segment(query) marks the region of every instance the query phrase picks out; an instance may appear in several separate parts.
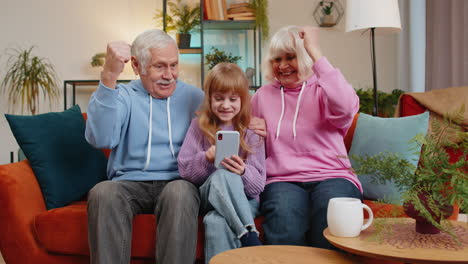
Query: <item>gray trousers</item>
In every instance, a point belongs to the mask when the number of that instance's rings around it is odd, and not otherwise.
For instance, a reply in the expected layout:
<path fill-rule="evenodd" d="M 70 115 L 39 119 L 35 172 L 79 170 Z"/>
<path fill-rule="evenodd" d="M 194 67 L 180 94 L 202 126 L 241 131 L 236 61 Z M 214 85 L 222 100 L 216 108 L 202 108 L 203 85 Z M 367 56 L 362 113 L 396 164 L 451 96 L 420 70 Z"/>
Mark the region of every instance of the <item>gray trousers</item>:
<path fill-rule="evenodd" d="M 188 263 L 193 264 L 195 260 L 198 226 L 198 217 L 200 202 L 198 189 L 192 184 L 183 180 L 173 181 L 147 181 L 143 182 L 131 181 L 103 181 L 92 188 L 88 195 L 88 233 L 90 250 L 91 264 L 126 264 L 130 263 L 132 231 L 132 224 L 134 215 L 144 213 L 151 213 L 157 215 L 157 239 L 155 251 L 156 260 L 158 264 L 181 264 Z"/>

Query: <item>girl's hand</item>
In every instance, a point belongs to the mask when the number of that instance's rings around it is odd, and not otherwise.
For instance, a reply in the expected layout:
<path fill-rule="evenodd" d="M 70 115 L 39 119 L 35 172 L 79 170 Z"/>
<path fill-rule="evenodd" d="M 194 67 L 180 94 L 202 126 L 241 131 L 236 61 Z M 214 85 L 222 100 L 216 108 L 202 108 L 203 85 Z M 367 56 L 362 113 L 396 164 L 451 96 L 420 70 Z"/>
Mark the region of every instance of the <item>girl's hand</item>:
<path fill-rule="evenodd" d="M 216 145 L 212 145 L 205 153 L 206 160 L 209 162 L 213 163 L 215 158 Z"/>
<path fill-rule="evenodd" d="M 237 155 L 234 155 L 229 158 L 227 156 L 222 162 L 221 160 L 221 164 L 225 166 L 227 170 L 228 170 L 233 173 L 240 175 L 243 175 L 245 171 L 245 164 L 243 160 Z"/>
<path fill-rule="evenodd" d="M 319 41 L 319 29 L 318 27 L 306 26 L 302 26 L 299 35 L 303 40 L 304 38 L 304 46 L 309 55 L 312 59 L 314 62 L 321 58 L 322 54 L 320 50 Z"/>

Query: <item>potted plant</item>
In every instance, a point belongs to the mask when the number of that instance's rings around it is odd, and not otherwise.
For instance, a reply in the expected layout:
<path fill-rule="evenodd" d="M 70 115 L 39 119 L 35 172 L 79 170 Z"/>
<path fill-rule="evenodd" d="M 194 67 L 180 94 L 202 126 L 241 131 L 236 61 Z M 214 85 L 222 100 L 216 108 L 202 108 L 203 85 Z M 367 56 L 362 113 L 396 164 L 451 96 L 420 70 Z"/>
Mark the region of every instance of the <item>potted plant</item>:
<path fill-rule="evenodd" d="M 334 4 L 334 2 L 332 2 L 320 1 L 319 4 L 323 13 L 323 15 L 321 19 L 321 26 L 334 26 L 336 23 L 332 15 Z"/>
<path fill-rule="evenodd" d="M 214 47 L 211 48 L 212 52 L 205 55 L 206 62 L 205 63 L 209 68 L 210 70 L 219 63 L 221 62 L 225 62 L 236 63 L 243 57 L 239 56 L 232 56 L 232 54 L 231 53 L 227 53 Z"/>
<path fill-rule="evenodd" d="M 379 116 L 384 117 L 393 117 L 395 110 L 397 104 L 400 96 L 405 92 L 399 89 L 394 89 L 391 93 L 387 93 L 382 91 L 378 91 L 378 102 Z M 372 114 L 373 110 L 374 101 L 373 96 L 373 91 L 370 89 L 366 89 L 360 88 L 355 91 L 360 100 L 360 112 L 368 114 Z"/>
<path fill-rule="evenodd" d="M 461 210 L 466 212 L 468 208 L 468 164 L 466 160 L 468 153 L 468 132 L 464 132 L 461 125 L 463 120 L 464 106 L 454 113 L 444 115 L 443 120 L 434 119 L 431 124 L 432 131 L 425 136 L 417 135 L 412 141 L 422 147 L 418 166 L 415 173 L 414 166 L 408 161 L 393 153 L 381 153 L 370 156 L 350 156 L 358 165 L 353 169 L 359 174 L 371 175 L 373 182 L 384 183 L 392 180 L 402 192 L 403 206 L 406 214 L 416 219 L 416 231 L 422 233 L 437 233 L 441 230 L 445 231 L 452 235 L 449 225 L 442 225 L 440 221 L 452 214 L 451 205 L 457 204 Z M 460 158 L 454 162 L 449 162 L 449 156 L 446 151 L 447 147 L 460 153 Z"/>
<path fill-rule="evenodd" d="M 7 53 L 7 60 L 6 64 L 7 70 L 3 80 L 0 85 L 1 90 L 8 95 L 9 105 L 9 109 L 14 111 L 14 107 L 17 103 L 21 103 L 21 112 L 25 106 L 32 115 L 36 115 L 40 102 L 39 97 L 42 92 L 42 96 L 49 99 L 50 105 L 54 99 L 58 99 L 60 92 L 57 83 L 57 76 L 53 65 L 44 58 L 37 57 L 32 54 L 33 46 L 28 49 L 11 49 L 12 53 Z"/>
<path fill-rule="evenodd" d="M 157 21 L 158 26 L 161 26 L 163 22 L 163 19 L 166 19 L 166 32 L 177 32 L 176 37 L 179 48 L 190 48 L 190 43 L 191 37 L 190 33 L 194 31 L 199 29 L 200 23 L 200 5 L 196 4 L 190 5 L 181 1 L 183 0 L 177 0 L 173 1 L 168 1 L 167 3 L 169 11 L 164 18 L 163 10 L 158 9 L 155 14 L 153 18 Z"/>
<path fill-rule="evenodd" d="M 250 2 L 251 6 L 254 10 L 255 16 L 255 23 L 257 28 L 261 29 L 262 39 L 262 40 L 266 40 L 268 38 L 269 34 L 269 28 L 268 7 L 268 0 L 251 0 Z"/>
<path fill-rule="evenodd" d="M 96 53 L 92 58 L 90 63 L 92 67 L 99 67 L 104 65 L 105 61 L 106 53 L 104 52 L 99 52 L 101 53 Z"/>

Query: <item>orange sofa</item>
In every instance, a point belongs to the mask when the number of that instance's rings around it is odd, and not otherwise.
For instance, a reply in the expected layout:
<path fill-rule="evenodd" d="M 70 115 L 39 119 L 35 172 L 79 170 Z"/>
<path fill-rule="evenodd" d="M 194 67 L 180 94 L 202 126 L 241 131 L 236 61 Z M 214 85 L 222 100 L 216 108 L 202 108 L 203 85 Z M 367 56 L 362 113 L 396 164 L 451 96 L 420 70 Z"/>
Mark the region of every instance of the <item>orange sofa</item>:
<path fill-rule="evenodd" d="M 44 201 L 38 182 L 27 160 L 19 162 L 0 166 L 0 250 L 7 264 L 80 264 L 89 263 L 89 257 L 87 227 L 86 201 L 80 201 L 61 208 L 47 210 Z M 149 213 L 135 216 L 134 222 L 132 244 L 132 258 L 131 263 L 154 263 L 154 251 L 156 239 L 155 234 L 155 217 Z M 365 201 L 372 209 L 375 215 L 379 216 L 379 212 L 394 209 L 394 205 L 382 204 L 370 201 Z M 200 220 L 197 253 L 197 262 L 203 263 L 203 225 Z M 349 152 L 358 115 L 356 115 L 352 126 L 349 130 L 345 140 Z M 363 263 L 382 263 L 384 262 L 365 259 Z M 261 229 L 262 216 L 256 219 L 257 226 Z M 455 220 L 458 215 L 458 208 L 450 218 Z M 400 207 L 401 216 L 405 216 Z M 423 106 L 420 112 L 424 111 Z"/>

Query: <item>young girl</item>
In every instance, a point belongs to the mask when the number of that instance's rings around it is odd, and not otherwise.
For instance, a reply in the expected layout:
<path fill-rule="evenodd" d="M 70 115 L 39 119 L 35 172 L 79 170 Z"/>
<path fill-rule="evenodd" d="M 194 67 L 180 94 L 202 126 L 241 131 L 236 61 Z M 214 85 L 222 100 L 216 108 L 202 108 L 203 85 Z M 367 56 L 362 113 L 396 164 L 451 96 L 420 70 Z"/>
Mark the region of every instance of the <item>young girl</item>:
<path fill-rule="evenodd" d="M 205 233 L 205 260 L 207 264 L 214 255 L 224 251 L 240 247 L 261 245 L 258 236 L 258 232 L 254 224 L 254 218 L 258 212 L 258 197 L 264 188 L 266 176 L 264 161 L 265 156 L 263 139 L 252 131 L 247 128 L 250 121 L 250 99 L 248 91 L 248 81 L 240 67 L 231 63 L 219 63 L 207 75 L 204 87 L 205 96 L 199 117 L 193 120 L 189 128 L 178 157 L 179 172 L 181 177 L 199 186 L 201 199 L 201 207 L 202 213 L 207 213 L 204 217 Z M 215 149 L 215 133 L 220 130 L 234 130 L 240 132 L 240 154 L 225 158 L 222 162 L 226 169 L 216 169 L 214 165 Z"/>

